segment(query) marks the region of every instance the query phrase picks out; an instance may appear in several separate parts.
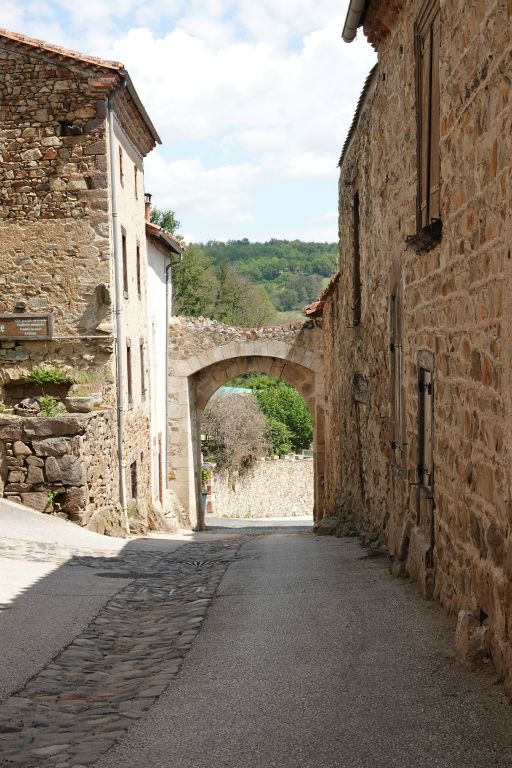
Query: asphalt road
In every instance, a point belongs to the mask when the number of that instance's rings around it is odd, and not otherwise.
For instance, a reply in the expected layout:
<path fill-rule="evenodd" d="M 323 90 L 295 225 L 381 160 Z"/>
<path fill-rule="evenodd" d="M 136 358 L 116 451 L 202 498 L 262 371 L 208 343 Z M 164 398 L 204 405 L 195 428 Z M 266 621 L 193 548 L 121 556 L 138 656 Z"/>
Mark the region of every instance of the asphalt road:
<path fill-rule="evenodd" d="M 313 536 L 307 532 L 277 533 L 250 537 L 240 550 L 241 559 L 229 565 L 205 622 L 177 677 L 143 718 L 137 721 L 125 737 L 96 763 L 97 768 L 229 768 L 413 768 L 474 768 L 512 765 L 512 710 L 489 666 L 474 672 L 457 663 L 453 655 L 453 624 L 434 603 L 424 602 L 413 585 L 390 576 L 385 560 L 368 559 L 355 541 Z"/>

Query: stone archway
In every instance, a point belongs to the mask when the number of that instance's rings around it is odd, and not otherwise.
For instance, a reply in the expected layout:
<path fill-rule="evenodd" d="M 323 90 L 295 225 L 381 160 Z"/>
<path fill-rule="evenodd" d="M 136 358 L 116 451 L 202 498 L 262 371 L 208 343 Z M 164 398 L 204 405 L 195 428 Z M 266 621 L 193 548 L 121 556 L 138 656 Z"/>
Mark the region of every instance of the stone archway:
<path fill-rule="evenodd" d="M 169 488 L 174 491 L 184 510 L 182 525 L 201 530 L 203 523 L 200 501 L 200 479 L 201 457 L 200 430 L 203 411 L 209 399 L 219 387 L 240 374 L 255 371 L 263 372 L 281 378 L 296 388 L 306 402 L 313 417 L 315 484 L 314 523 L 322 519 L 324 507 L 323 481 L 324 467 L 324 418 L 325 410 L 321 330 L 317 321 L 310 320 L 285 326 L 257 329 L 245 329 L 231 328 L 205 318 L 172 318 L 169 329 L 169 365 L 168 402 Z"/>

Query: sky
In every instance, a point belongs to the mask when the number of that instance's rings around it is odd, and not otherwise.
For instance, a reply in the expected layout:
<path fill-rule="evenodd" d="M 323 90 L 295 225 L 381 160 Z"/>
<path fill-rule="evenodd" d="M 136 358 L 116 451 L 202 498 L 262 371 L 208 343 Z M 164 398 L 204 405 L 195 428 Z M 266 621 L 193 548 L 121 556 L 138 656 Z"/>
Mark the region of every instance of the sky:
<path fill-rule="evenodd" d="M 280 238 L 337 242 L 337 162 L 364 81 L 376 58 L 361 33 L 353 44 L 345 44 L 340 37 L 349 0 L 157 0 L 1 0 L 0 26 L 84 52 L 123 62 L 163 142 L 145 160 L 145 188 L 158 208 L 174 210 L 187 241 L 227 240 L 247 237 L 254 242 Z"/>

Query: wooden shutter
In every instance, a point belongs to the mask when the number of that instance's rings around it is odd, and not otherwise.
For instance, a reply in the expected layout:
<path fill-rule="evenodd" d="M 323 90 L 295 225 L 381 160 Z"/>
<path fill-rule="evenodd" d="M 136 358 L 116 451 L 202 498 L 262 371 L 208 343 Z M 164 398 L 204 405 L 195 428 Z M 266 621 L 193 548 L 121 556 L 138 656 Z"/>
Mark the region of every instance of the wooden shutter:
<path fill-rule="evenodd" d="M 430 151 L 429 174 L 430 178 L 429 203 L 429 220 L 440 217 L 440 153 L 439 149 L 440 133 L 440 89 L 439 66 L 440 38 L 440 15 L 439 10 L 432 23 L 431 34 L 431 83 L 430 106 Z"/>

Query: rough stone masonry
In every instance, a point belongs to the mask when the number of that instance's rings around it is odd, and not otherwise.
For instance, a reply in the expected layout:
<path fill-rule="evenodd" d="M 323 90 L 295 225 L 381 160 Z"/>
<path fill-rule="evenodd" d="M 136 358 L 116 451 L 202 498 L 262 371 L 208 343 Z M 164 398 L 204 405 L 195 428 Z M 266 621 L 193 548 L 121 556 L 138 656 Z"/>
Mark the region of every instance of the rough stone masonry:
<path fill-rule="evenodd" d="M 510 370 L 512 334 L 511 96 L 512 4 L 503 0 L 467 3 L 460 0 L 386 2 L 374 0 L 366 17 L 365 32 L 378 50 L 378 64 L 366 84 L 340 164 L 340 276 L 324 298 L 324 353 L 327 400 L 326 437 L 326 504 L 334 513 L 345 489 L 356 499 L 353 514 L 363 535 L 383 539 L 405 569 L 418 579 L 425 593 L 437 597 L 448 610 L 472 617 L 468 631 L 484 626 L 486 649 L 512 692 L 512 585 L 511 480 L 512 419 Z M 439 150 L 441 236 L 426 247 L 408 247 L 406 238 L 418 232 L 418 31 L 428 18 L 436 20 L 432 40 L 439 40 L 439 137 L 432 136 L 431 153 Z"/>

